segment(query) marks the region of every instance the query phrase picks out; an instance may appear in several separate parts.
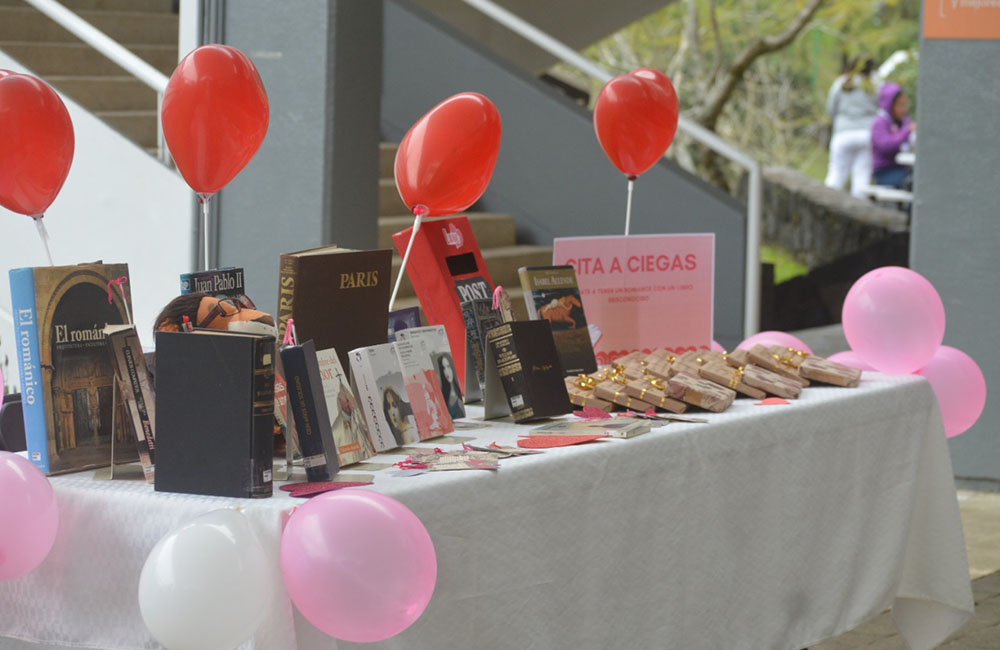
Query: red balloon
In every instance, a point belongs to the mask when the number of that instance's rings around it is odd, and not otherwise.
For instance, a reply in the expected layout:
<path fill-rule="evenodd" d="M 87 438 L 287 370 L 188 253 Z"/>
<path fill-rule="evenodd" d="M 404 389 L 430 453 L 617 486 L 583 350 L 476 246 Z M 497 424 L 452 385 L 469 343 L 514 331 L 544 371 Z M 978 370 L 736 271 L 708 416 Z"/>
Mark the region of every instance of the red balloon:
<path fill-rule="evenodd" d="M 32 76 L 3 70 L 0 74 L 0 204 L 14 212 L 37 218 L 42 216 L 57 196 L 65 181 L 72 163 L 74 148 L 73 126 L 67 109 L 55 91 L 44 82 Z"/>
<path fill-rule="evenodd" d="M 468 208 L 483 194 L 492 176 L 498 155 L 502 129 L 499 112 L 489 99 L 478 93 L 466 92 L 449 97 L 433 108 L 416 122 L 405 135 L 397 151 L 394 166 L 395 181 L 402 200 L 410 209 L 425 216 L 435 216 L 456 214 Z"/>
<path fill-rule="evenodd" d="M 268 99 L 258 72 L 249 58 L 237 48 L 220 45 L 206 45 L 193 50 L 179 64 L 171 76 L 164 94 L 161 113 L 164 137 L 178 169 L 189 185 L 198 193 L 206 196 L 216 193 L 234 178 L 255 155 L 266 135 L 269 117 Z"/>
<path fill-rule="evenodd" d="M 615 77 L 602 88 L 594 106 L 594 125 L 598 140 L 609 159 L 618 169 L 632 179 L 646 171 L 661 158 L 673 140 L 678 120 L 678 105 L 676 93 L 668 77 L 661 72 L 647 68 L 640 68 L 628 74 Z"/>

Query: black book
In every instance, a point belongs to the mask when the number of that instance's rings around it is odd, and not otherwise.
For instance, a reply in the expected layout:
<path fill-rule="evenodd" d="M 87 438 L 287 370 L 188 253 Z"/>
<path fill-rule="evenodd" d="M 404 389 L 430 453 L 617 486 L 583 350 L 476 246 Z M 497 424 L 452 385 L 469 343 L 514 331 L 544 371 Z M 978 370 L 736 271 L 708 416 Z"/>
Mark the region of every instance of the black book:
<path fill-rule="evenodd" d="M 310 340 L 298 345 L 290 345 L 282 348 L 280 352 L 287 392 L 287 408 L 294 420 L 298 443 L 309 482 L 329 481 L 340 468 L 321 377 L 314 341 Z"/>
<path fill-rule="evenodd" d="M 272 495 L 273 429 L 274 390 L 273 379 L 275 339 L 271 336 L 198 329 L 193 332 L 156 332 L 157 366 L 155 384 L 156 469 L 155 491 L 234 497 L 268 497 Z"/>
<path fill-rule="evenodd" d="M 509 322 L 488 330 L 486 334 L 487 360 L 485 397 L 487 418 L 503 416 L 507 410 L 496 406 L 497 397 L 502 393 L 506 398 L 506 405 L 515 422 L 532 420 L 570 413 L 574 408 L 570 401 L 563 377 L 563 371 L 549 324 L 546 320 Z"/>

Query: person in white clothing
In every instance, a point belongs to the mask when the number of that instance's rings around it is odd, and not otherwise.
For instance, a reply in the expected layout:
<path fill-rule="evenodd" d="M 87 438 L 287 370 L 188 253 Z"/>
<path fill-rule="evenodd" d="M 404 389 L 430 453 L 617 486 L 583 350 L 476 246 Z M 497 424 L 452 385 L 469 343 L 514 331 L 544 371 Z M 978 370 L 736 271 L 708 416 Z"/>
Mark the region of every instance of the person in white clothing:
<path fill-rule="evenodd" d="M 836 189 L 843 189 L 849 176 L 851 180 L 851 194 L 859 198 L 864 198 L 863 189 L 871 183 L 872 161 L 870 136 L 872 122 L 878 110 L 877 98 L 871 76 L 873 61 L 869 58 L 856 60 L 845 67 L 845 73 L 836 79 L 828 93 L 827 110 L 832 119 L 829 166 L 825 182 L 826 186 Z"/>

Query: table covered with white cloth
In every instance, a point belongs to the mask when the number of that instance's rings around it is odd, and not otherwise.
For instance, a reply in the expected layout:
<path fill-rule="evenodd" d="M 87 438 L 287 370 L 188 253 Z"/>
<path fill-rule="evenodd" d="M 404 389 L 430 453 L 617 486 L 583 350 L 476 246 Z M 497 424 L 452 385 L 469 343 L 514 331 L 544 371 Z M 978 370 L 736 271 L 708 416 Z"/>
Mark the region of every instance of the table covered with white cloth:
<path fill-rule="evenodd" d="M 52 478 L 60 506 L 60 531 L 49 558 L 30 575 L 0 585 L 0 648 L 30 646 L 12 638 L 53 646 L 120 649 L 159 648 L 142 624 L 136 590 L 144 559 L 161 536 L 200 513 L 238 503 L 272 559 L 273 604 L 246 649 L 273 650 L 379 647 L 405 649 L 743 649 L 796 650 L 854 628 L 888 608 L 903 638 L 916 650 L 933 647 L 966 621 L 974 608 L 951 464 L 939 412 L 930 386 L 923 378 L 866 373 L 860 388 L 809 387 L 790 405 L 760 406 L 742 398 L 723 414 L 707 414 L 708 424 L 674 423 L 629 440 L 614 439 L 503 460 L 498 471 L 437 472 L 405 477 L 380 469 L 371 488 L 400 500 L 422 520 L 435 543 L 439 572 L 435 593 L 424 615 L 410 629 L 380 644 L 334 642 L 296 614 L 281 583 L 278 556 L 283 514 L 301 502 L 276 489 L 271 499 L 245 500 L 158 493 L 139 481 L 94 481 L 89 473 Z M 510 446 L 530 427 L 496 420 L 489 427 L 456 434 Z M 396 462 L 405 456 L 382 454 L 375 461 Z"/>

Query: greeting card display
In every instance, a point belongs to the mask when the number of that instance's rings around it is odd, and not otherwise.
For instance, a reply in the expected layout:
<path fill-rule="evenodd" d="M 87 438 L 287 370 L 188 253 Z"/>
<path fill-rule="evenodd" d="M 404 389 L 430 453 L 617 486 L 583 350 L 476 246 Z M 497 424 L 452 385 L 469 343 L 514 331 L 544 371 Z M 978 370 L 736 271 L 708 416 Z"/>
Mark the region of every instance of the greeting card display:
<path fill-rule="evenodd" d="M 594 346 L 598 364 L 607 364 L 637 349 L 647 353 L 657 348 L 664 348 L 675 353 L 710 348 L 712 336 L 714 265 L 714 234 L 687 234 L 683 235 L 648 235 L 556 238 L 554 243 L 553 264 L 568 264 L 574 266 L 588 322 L 596 325 L 602 334 Z"/>
<path fill-rule="evenodd" d="M 466 216 L 425 221 L 414 236 L 407 271 L 429 325 L 441 324 L 445 326 L 461 385 L 466 385 L 465 326 L 460 306 L 462 302 L 472 299 L 487 299 L 492 297 L 493 284 Z M 399 252 L 403 254 L 410 239 L 412 227 L 392 235 Z"/>

